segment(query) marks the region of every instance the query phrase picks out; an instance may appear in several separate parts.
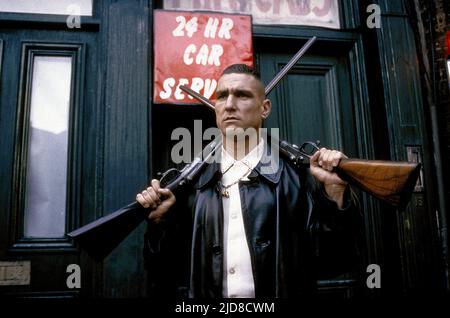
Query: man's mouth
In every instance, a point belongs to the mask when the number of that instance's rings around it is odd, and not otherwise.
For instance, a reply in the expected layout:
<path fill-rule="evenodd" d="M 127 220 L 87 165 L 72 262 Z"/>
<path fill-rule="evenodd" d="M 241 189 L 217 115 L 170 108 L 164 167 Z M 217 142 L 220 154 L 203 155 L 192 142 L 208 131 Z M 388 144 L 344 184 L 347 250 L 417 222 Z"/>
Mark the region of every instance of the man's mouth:
<path fill-rule="evenodd" d="M 224 121 L 226 122 L 231 121 L 236 121 L 239 119 L 236 117 L 226 117 Z"/>

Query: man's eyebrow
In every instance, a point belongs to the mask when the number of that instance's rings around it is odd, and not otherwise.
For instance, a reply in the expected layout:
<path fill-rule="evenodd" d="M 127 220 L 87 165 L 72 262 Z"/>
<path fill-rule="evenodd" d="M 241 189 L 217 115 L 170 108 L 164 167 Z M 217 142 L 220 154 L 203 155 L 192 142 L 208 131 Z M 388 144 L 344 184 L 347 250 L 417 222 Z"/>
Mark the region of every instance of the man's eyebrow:
<path fill-rule="evenodd" d="M 238 88 L 234 90 L 233 89 L 233 94 L 238 95 L 238 94 L 240 95 L 253 96 L 254 94 L 253 90 L 249 89 L 244 89 Z"/>
<path fill-rule="evenodd" d="M 253 90 L 249 89 L 241 88 L 237 87 L 239 88 L 230 88 L 232 89 L 227 88 L 219 90 L 217 91 L 220 92 L 230 92 L 234 94 L 249 94 L 253 95 L 254 94 Z"/>
<path fill-rule="evenodd" d="M 230 91 L 226 88 L 224 89 L 216 90 L 216 96 L 222 96 L 228 93 Z"/>
<path fill-rule="evenodd" d="M 216 91 L 216 97 L 222 97 L 232 94 L 236 96 L 244 96 L 251 97 L 255 95 L 255 94 L 251 89 L 233 88 L 225 88 L 217 90 Z"/>

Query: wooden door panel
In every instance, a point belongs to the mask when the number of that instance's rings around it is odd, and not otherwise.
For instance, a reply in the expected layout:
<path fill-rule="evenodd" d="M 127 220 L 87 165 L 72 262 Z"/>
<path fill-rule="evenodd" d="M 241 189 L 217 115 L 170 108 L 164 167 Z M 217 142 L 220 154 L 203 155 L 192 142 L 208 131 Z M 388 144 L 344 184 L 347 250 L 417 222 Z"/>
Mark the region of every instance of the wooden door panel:
<path fill-rule="evenodd" d="M 267 122 L 267 127 L 279 127 L 281 137 L 298 144 L 303 142 L 319 140 L 324 147 L 340 149 L 348 154 L 356 154 L 354 112 L 351 100 L 351 84 L 349 80 L 348 70 L 346 60 L 338 58 L 314 56 L 312 57 L 305 57 L 293 68 L 269 97 L 273 102 L 272 113 Z M 272 77 L 282 69 L 289 59 L 291 55 L 277 54 L 261 54 L 261 76 L 264 82 L 268 82 Z"/>
<path fill-rule="evenodd" d="M 297 144 L 307 141 L 314 141 L 319 140 L 324 147 L 339 149 L 351 156 L 357 154 L 357 144 L 355 140 L 355 120 L 351 95 L 352 95 L 348 64 L 344 57 L 337 56 L 305 56 L 292 69 L 269 97 L 273 104 L 272 113 L 266 124 L 267 128 L 280 127 L 280 137 Z M 350 272 L 340 277 L 318 282 L 319 289 L 322 297 L 341 298 L 348 298 L 354 294 L 354 286 L 357 282 Z M 282 69 L 290 59 L 291 55 L 285 54 L 261 53 L 259 57 L 261 77 L 266 84 Z M 356 269 L 359 264 L 355 264 Z"/>

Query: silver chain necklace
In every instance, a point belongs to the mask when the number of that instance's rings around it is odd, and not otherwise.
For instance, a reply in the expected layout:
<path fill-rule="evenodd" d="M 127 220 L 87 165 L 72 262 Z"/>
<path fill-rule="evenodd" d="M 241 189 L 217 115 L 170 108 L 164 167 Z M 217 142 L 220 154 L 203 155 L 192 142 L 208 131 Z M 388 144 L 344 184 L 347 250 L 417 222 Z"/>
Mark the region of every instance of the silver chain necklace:
<path fill-rule="evenodd" d="M 228 189 L 242 180 L 252 169 L 248 164 L 243 161 L 241 162 L 245 165 L 246 165 L 248 169 L 245 172 L 242 176 L 235 181 L 230 184 L 226 185 L 225 185 L 220 181 L 218 181 L 217 186 L 217 190 L 221 195 L 222 197 L 229 198 L 229 193 Z M 222 173 L 222 177 L 232 168 L 237 161 L 235 161 Z"/>

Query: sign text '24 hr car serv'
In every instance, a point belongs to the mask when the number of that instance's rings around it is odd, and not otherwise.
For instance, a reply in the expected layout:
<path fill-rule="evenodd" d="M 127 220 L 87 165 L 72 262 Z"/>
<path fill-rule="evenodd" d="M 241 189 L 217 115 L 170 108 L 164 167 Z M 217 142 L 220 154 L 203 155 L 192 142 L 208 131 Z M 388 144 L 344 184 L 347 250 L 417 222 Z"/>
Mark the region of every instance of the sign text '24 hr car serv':
<path fill-rule="evenodd" d="M 252 36 L 251 29 L 251 16 L 209 13 L 201 13 L 155 10 L 154 27 L 155 50 L 154 58 L 154 103 L 198 104 L 192 98 L 179 89 L 179 85 L 185 85 L 198 92 L 207 98 L 212 98 L 217 86 L 217 81 L 222 71 L 231 64 L 242 63 L 253 66 Z"/>

